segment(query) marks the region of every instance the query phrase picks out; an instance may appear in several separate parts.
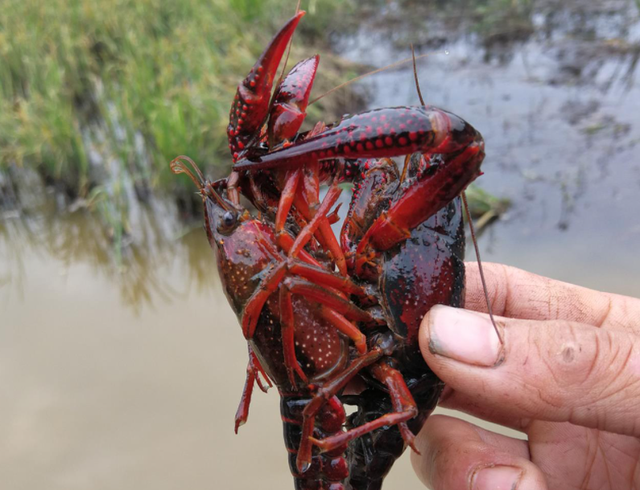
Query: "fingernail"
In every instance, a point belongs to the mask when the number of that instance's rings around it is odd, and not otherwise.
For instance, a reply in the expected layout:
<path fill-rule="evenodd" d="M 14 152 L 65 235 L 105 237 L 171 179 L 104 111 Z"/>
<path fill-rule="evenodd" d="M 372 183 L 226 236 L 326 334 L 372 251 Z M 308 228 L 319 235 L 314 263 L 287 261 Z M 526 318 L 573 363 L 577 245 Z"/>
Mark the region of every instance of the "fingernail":
<path fill-rule="evenodd" d="M 523 473 L 522 469 L 510 466 L 494 466 L 480 469 L 473 476 L 471 488 L 474 490 L 516 490 L 519 482 Z"/>
<path fill-rule="evenodd" d="M 465 310 L 436 304 L 429 312 L 429 348 L 432 353 L 470 364 L 489 367 L 494 366 L 502 359 L 502 346 L 492 323 L 488 316 Z"/>

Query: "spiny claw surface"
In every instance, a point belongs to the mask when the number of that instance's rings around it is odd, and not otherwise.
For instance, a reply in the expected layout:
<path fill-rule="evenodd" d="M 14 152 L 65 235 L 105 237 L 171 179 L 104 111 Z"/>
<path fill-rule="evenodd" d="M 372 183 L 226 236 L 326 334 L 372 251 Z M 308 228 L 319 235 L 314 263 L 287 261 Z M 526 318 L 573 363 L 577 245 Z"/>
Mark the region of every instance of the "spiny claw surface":
<path fill-rule="evenodd" d="M 270 147 L 272 147 L 285 140 L 293 138 L 300 128 L 306 116 L 306 110 L 319 62 L 319 56 L 317 55 L 300 62 L 294 66 L 276 89 L 273 106 L 270 113 L 268 130 Z"/>
<path fill-rule="evenodd" d="M 235 161 L 241 154 L 254 137 L 258 135 L 268 113 L 272 86 L 282 57 L 299 21 L 306 12 L 300 11 L 277 33 L 251 70 L 249 74 L 239 85 L 230 112 L 227 131 L 230 149 Z"/>

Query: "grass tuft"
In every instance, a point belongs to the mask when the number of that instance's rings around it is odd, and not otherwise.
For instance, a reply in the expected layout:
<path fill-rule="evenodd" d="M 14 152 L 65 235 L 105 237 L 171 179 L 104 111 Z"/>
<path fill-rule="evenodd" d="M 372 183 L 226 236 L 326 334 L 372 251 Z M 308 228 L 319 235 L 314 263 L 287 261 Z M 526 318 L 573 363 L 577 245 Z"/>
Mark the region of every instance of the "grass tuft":
<path fill-rule="evenodd" d="M 283 20 L 293 14 L 296 1 L 283 0 L 4 0 L 0 20 L 0 170 L 13 164 L 37 168 L 47 181 L 57 182 L 71 195 L 86 197 L 97 186 L 113 186 L 113 182 L 128 178 L 139 188 L 176 186 L 181 179 L 169 179 L 168 163 L 176 154 L 187 154 L 207 166 L 218 165 L 220 174 L 228 165 L 226 130 L 229 108 L 237 85 Z M 322 4 L 321 16 L 307 15 L 304 31 L 319 37 L 344 6 L 337 0 L 328 0 Z"/>

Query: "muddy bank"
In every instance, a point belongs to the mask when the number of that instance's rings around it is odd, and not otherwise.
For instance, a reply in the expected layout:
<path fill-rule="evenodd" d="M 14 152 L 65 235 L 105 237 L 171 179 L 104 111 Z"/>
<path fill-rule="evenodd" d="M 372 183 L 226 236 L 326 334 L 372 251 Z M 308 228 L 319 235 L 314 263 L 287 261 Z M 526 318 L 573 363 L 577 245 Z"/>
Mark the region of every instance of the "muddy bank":
<path fill-rule="evenodd" d="M 489 39 L 476 9 L 470 16 L 451 10 L 456 2 L 438 11 L 408 2 L 391 2 L 384 14 L 373 16 L 357 35 L 347 40 L 344 54 L 358 60 L 369 59 L 380 67 L 411 54 L 405 43 L 415 41 L 418 54 L 432 53 L 418 63 L 418 74 L 426 101 L 462 115 L 485 135 L 487 155 L 478 184 L 495 195 L 509 197 L 513 208 L 480 240 L 485 260 L 501 261 L 587 286 L 629 294 L 640 294 L 636 253 L 640 232 L 635 200 L 640 184 L 640 162 L 636 156 L 640 137 L 638 105 L 640 89 L 636 80 L 640 30 L 638 11 L 632 2 L 608 2 L 596 4 L 578 1 L 559 4 L 531 2 L 519 19 L 524 19 L 532 29 L 521 30 L 498 43 Z M 379 75 L 365 82 L 375 98 L 371 105 L 402 105 L 418 103 L 412 72 L 409 68 Z M 492 26 L 507 31 L 515 26 L 505 21 Z"/>

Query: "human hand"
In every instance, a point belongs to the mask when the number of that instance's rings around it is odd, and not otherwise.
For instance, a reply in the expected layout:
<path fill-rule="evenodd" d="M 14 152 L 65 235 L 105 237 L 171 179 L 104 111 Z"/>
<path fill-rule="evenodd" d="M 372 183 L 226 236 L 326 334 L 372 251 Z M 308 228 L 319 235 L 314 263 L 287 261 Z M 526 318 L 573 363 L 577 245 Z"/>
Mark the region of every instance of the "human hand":
<path fill-rule="evenodd" d="M 528 441 L 493 433 L 461 420 L 441 415 L 430 416 L 416 441 L 421 456 L 412 452 L 412 463 L 421 480 L 433 490 L 453 490 L 634 489 L 640 486 L 640 307 L 640 300 L 613 294 L 603 293 L 556 281 L 498 264 L 483 263 L 492 308 L 504 341 L 502 346 L 489 319 L 476 263 L 467 264 L 467 288 L 466 307 L 469 311 L 440 306 L 434 307 L 424 318 L 420 333 L 421 350 L 428 364 L 447 385 L 439 406 L 460 410 L 489 421 L 524 432 Z"/>

